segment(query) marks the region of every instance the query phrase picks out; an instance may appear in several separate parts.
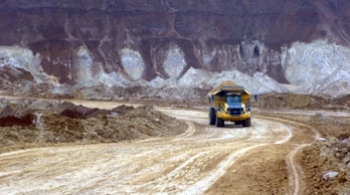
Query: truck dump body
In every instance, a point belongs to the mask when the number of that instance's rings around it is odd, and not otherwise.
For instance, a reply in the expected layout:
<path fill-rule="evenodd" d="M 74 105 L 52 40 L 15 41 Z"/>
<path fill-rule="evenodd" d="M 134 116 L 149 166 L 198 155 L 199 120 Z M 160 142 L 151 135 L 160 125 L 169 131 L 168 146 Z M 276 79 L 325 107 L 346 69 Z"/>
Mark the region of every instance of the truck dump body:
<path fill-rule="evenodd" d="M 231 121 L 237 124 L 241 124 L 244 126 L 250 126 L 250 101 L 251 95 L 241 86 L 237 86 L 234 82 L 230 81 L 225 81 L 216 87 L 208 93 L 209 103 L 210 101 L 211 107 L 209 113 L 209 122 L 211 125 L 216 124 L 216 126 L 224 126 L 224 121 Z"/>

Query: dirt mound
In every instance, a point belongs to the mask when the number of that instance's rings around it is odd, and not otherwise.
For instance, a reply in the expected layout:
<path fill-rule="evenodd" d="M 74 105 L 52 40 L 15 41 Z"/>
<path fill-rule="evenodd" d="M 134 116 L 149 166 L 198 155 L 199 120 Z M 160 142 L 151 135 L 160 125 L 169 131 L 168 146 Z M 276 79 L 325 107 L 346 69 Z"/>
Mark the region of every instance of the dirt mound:
<path fill-rule="evenodd" d="M 92 109 L 81 106 L 76 106 L 66 102 L 64 105 L 56 105 L 54 111 L 43 111 L 39 109 L 33 111 L 33 115 L 23 116 L 22 118 L 11 115 L 0 118 L 0 144 L 2 148 L 0 151 L 5 151 L 10 148 L 25 147 L 29 144 L 36 146 L 40 146 L 52 143 L 104 143 L 117 142 L 125 140 L 142 139 L 151 137 L 172 136 L 182 133 L 187 128 L 186 124 L 171 117 L 165 115 L 151 107 L 142 107 L 134 108 L 123 105 L 110 110 L 106 110 Z M 33 105 L 33 102 L 26 102 L 30 105 Z M 57 112 L 61 109 L 64 111 Z M 24 106 L 22 108 L 29 108 Z"/>
<path fill-rule="evenodd" d="M 263 94 L 258 96 L 258 101 L 253 104 L 255 106 L 261 108 L 269 108 L 271 109 L 282 108 L 289 109 L 287 108 L 294 109 L 305 109 L 310 107 L 311 105 L 310 104 L 314 101 L 313 98 L 307 95 L 293 94 Z"/>
<path fill-rule="evenodd" d="M 0 107 L 0 126 L 2 127 L 21 126 L 27 126 L 32 125 L 32 121 L 36 118 L 33 113 L 33 110 L 26 107 L 21 104 L 14 104 L 10 105 L 6 104 L 2 104 Z"/>
<path fill-rule="evenodd" d="M 302 116 L 288 115 L 284 114 L 283 116 L 278 116 L 286 119 L 299 121 L 308 124 L 318 130 L 323 138 L 312 145 L 303 149 L 303 150 L 298 156 L 298 160 L 304 172 L 306 189 L 305 194 L 348 194 L 350 191 L 350 139 L 349 132 L 350 120 L 346 117 L 340 117 L 326 116 L 321 114 L 317 114 L 313 116 Z M 328 177 L 327 173 L 335 173 L 335 177 Z"/>
<path fill-rule="evenodd" d="M 151 107 L 140 107 L 138 108 L 132 109 L 122 116 L 116 117 L 110 117 L 110 115 L 102 114 L 96 117 L 93 117 L 83 120 L 76 118 L 62 118 L 55 115 L 44 117 L 42 122 L 46 129 L 50 129 L 53 136 L 58 138 L 59 142 L 86 141 L 111 142 L 126 140 L 148 138 L 146 137 L 169 136 L 179 134 L 184 130 L 186 125 L 179 121 L 171 117 L 165 115 Z M 125 106 L 120 107 L 113 110 L 119 110 L 122 108 L 128 108 Z"/>
<path fill-rule="evenodd" d="M 30 115 L 24 115 L 26 116 L 19 117 L 9 116 L 0 118 L 0 126 L 3 127 L 20 126 L 27 126 L 32 125 L 32 122 L 35 117 L 36 116 Z"/>
<path fill-rule="evenodd" d="M 88 118 L 95 117 L 99 115 L 110 115 L 114 113 L 119 116 L 125 115 L 128 111 L 130 111 L 134 109 L 134 108 L 135 107 L 122 105 L 112 109 L 113 110 L 106 110 L 102 109 L 92 108 L 85 107 L 81 105 L 76 105 L 72 103 L 68 102 L 65 102 L 60 106 L 62 110 L 60 113 L 60 115 L 71 118 L 87 119 Z"/>
<path fill-rule="evenodd" d="M 134 109 L 134 107 L 130 106 L 123 105 L 119 106 L 111 110 L 113 112 L 115 112 L 121 115 L 125 115 L 128 111 L 130 111 Z"/>
<path fill-rule="evenodd" d="M 315 96 L 303 94 L 298 94 L 285 93 L 281 94 L 263 94 L 258 96 L 258 101 L 253 103 L 252 105 L 259 108 L 272 109 L 308 109 L 315 110 L 319 109 L 324 110 L 345 110 L 350 108 L 350 104 L 349 95 L 345 96 L 341 96 L 336 98 L 333 98 L 329 96 Z"/>
<path fill-rule="evenodd" d="M 35 120 L 38 120 L 38 116 L 47 116 L 56 114 L 70 118 L 85 119 L 95 117 L 101 115 L 110 115 L 114 113 L 114 116 L 121 116 L 125 114 L 129 111 L 133 109 L 133 107 L 123 105 L 115 108 L 111 110 L 106 110 L 94 108 L 90 108 L 68 102 L 61 103 L 45 100 L 12 100 L 11 102 L 7 100 L 3 100 L 0 104 L 0 126 L 27 126 L 35 123 Z"/>
<path fill-rule="evenodd" d="M 0 105 L 0 126 L 2 127 L 23 126 L 27 126 L 34 125 L 34 123 L 37 118 L 37 114 L 41 114 L 45 113 L 54 112 L 59 105 L 48 101 L 38 100 L 13 100 L 9 101 L 9 100 L 2 99 Z"/>
<path fill-rule="evenodd" d="M 15 67 L 8 65 L 4 65 L 6 66 L 0 66 L 0 78 L 1 76 L 0 85 L 3 86 L 10 86 L 10 84 L 25 84 L 25 82 L 34 82 L 34 78 L 31 73 L 21 68 Z"/>
<path fill-rule="evenodd" d="M 349 194 L 350 181 L 349 168 L 347 165 L 348 162 L 343 159 L 348 159 L 348 155 L 345 155 L 345 152 L 348 152 L 348 147 L 344 145 L 344 141 L 334 140 L 331 142 L 326 141 L 324 142 L 320 142 L 304 149 L 302 154 L 300 155 L 299 160 L 301 164 L 304 169 L 307 182 L 307 189 L 305 194 Z M 330 172 L 336 173 L 336 176 L 332 178 L 329 178 L 324 175 Z"/>
<path fill-rule="evenodd" d="M 99 114 L 105 114 L 109 112 L 106 110 L 102 110 L 94 108 L 94 109 L 89 108 L 79 105 L 78 106 L 72 103 L 65 102 L 62 106 L 65 107 L 63 111 L 59 114 L 70 118 L 75 118 L 84 119 L 88 118 L 93 117 Z"/>

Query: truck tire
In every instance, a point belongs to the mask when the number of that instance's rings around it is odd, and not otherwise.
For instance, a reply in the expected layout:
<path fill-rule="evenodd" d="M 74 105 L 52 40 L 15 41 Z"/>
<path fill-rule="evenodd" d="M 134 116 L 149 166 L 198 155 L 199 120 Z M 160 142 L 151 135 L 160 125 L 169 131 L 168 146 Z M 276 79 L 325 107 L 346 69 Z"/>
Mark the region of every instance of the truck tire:
<path fill-rule="evenodd" d="M 225 123 L 224 125 L 224 120 L 221 119 L 216 116 L 216 127 L 224 127 Z"/>
<path fill-rule="evenodd" d="M 216 123 L 216 112 L 215 108 L 211 107 L 209 111 L 209 124 L 211 125 L 215 125 Z"/>
<path fill-rule="evenodd" d="M 251 125 L 251 118 L 249 118 L 243 121 L 242 122 L 243 127 L 250 127 Z"/>

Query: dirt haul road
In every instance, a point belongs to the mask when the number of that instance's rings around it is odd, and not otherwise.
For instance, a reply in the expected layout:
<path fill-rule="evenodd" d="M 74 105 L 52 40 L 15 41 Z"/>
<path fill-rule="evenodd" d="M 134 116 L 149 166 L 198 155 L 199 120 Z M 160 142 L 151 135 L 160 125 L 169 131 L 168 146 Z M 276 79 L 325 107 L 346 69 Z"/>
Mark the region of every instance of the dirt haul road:
<path fill-rule="evenodd" d="M 226 128 L 216 128 L 208 125 L 206 112 L 200 111 L 159 108 L 162 112 L 185 121 L 188 125 L 187 131 L 175 137 L 157 138 L 112 144 L 42 148 L 32 149 L 0 154 L 0 194 L 187 194 L 283 194 L 303 194 L 303 172 L 294 159 L 298 150 L 317 139 L 318 134 L 310 127 L 282 120 L 255 116 L 252 121 L 253 126 L 249 128 L 244 128 L 227 123 Z"/>

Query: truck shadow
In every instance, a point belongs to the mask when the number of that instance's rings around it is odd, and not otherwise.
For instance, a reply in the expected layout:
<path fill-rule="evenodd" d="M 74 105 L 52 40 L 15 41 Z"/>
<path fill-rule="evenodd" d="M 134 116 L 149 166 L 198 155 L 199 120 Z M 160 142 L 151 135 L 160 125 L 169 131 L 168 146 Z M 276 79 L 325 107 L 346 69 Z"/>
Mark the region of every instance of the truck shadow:
<path fill-rule="evenodd" d="M 237 125 L 233 123 L 229 123 L 227 124 L 226 122 L 224 127 L 216 127 L 220 129 L 220 128 L 227 129 L 236 129 L 247 128 L 249 127 L 244 127 L 241 125 Z"/>

